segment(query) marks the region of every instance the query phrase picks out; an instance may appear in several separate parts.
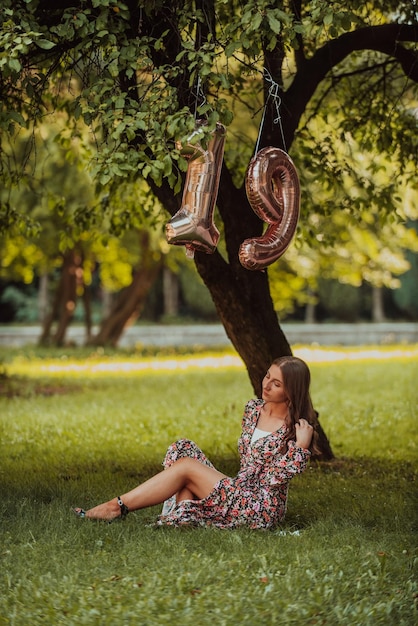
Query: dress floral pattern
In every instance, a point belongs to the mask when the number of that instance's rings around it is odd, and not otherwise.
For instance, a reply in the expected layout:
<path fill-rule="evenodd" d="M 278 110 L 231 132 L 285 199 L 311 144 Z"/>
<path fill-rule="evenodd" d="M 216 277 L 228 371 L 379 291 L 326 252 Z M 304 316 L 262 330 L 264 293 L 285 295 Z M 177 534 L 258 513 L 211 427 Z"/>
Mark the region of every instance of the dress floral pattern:
<path fill-rule="evenodd" d="M 310 452 L 297 446 L 294 441 L 289 441 L 285 454 L 280 452 L 286 433 L 286 426 L 252 443 L 251 441 L 264 401 L 260 399 L 247 401 L 243 415 L 241 436 L 238 441 L 238 449 L 240 456 L 240 468 L 236 478 L 226 477 L 220 480 L 206 498 L 198 500 L 184 500 L 177 504 L 174 496 L 164 503 L 163 510 L 157 521 L 158 525 L 180 526 L 187 525 L 215 526 L 224 529 L 246 526 L 252 529 L 269 529 L 277 525 L 285 517 L 289 482 L 297 474 L 301 473 L 306 469 L 310 456 Z M 183 457 L 193 458 L 206 465 L 214 467 L 199 447 L 192 440 L 182 439 L 170 444 L 163 462 L 164 469 Z"/>

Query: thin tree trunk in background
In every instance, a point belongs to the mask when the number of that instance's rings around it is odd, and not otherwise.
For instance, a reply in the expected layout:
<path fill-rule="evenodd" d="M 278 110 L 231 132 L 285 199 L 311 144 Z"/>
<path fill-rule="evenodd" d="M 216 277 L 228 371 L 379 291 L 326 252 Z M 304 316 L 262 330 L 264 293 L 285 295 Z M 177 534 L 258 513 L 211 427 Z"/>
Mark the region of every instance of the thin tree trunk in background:
<path fill-rule="evenodd" d="M 312 324 L 316 322 L 316 304 L 313 302 L 308 302 L 306 305 L 305 311 L 305 315 L 304 322 L 308 324 Z"/>
<path fill-rule="evenodd" d="M 160 265 L 158 264 L 151 268 L 140 268 L 135 271 L 130 286 L 122 291 L 119 295 L 108 317 L 102 323 L 99 331 L 95 337 L 93 337 L 89 343 L 96 346 L 101 346 L 108 345 L 116 347 L 124 331 L 137 320 L 143 308 L 146 298 L 160 271 Z"/>
<path fill-rule="evenodd" d="M 383 294 L 383 289 L 379 287 L 372 286 L 372 321 L 376 323 L 383 322 L 386 320 L 384 311 Z"/>
<path fill-rule="evenodd" d="M 168 267 L 164 266 L 163 271 L 163 293 L 164 315 L 170 317 L 174 317 L 178 315 L 179 309 L 179 293 L 178 276 L 171 271 Z"/>
<path fill-rule="evenodd" d="M 49 277 L 47 273 L 45 273 L 40 275 L 39 281 L 38 298 L 38 318 L 39 322 L 43 325 L 46 319 L 48 314 L 48 309 L 49 301 L 48 295 Z"/>
<path fill-rule="evenodd" d="M 62 287 L 61 298 L 59 306 L 59 316 L 57 329 L 53 337 L 53 345 L 60 346 L 64 345 L 66 332 L 71 321 L 74 315 L 77 297 L 77 290 L 78 272 L 82 270 L 82 258 L 80 254 L 72 249 L 65 257 L 62 273 Z"/>
<path fill-rule="evenodd" d="M 85 285 L 83 287 L 83 297 L 84 313 L 86 333 L 86 341 L 89 342 L 92 336 L 92 317 L 91 294 L 91 288 Z"/>
<path fill-rule="evenodd" d="M 39 341 L 39 345 L 49 345 L 51 342 L 51 337 L 52 329 L 54 322 L 58 318 L 60 307 L 61 300 L 63 296 L 63 278 L 64 268 L 66 264 L 66 258 L 64 258 L 59 281 L 57 288 L 56 288 L 51 310 L 45 319 L 43 324 L 42 331 Z"/>
<path fill-rule="evenodd" d="M 82 256 L 73 249 L 64 254 L 60 278 L 56 291 L 51 311 L 44 321 L 42 333 L 38 343 L 41 345 L 51 345 L 61 346 L 64 342 L 67 329 L 73 317 L 75 309 L 77 296 L 77 282 L 82 274 Z M 53 323 L 57 321 L 57 328 L 54 334 L 52 334 Z"/>
<path fill-rule="evenodd" d="M 106 289 L 102 287 L 101 291 L 102 319 L 104 319 L 108 317 L 112 308 L 113 298 L 113 294 L 109 291 Z"/>

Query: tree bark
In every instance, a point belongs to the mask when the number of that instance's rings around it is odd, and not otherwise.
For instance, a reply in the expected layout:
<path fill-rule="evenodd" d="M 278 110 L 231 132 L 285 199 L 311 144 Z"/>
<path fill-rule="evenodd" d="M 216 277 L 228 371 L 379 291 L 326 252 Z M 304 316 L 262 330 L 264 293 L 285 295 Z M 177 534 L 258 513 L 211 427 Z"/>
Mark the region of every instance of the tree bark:
<path fill-rule="evenodd" d="M 39 279 L 38 300 L 38 316 L 39 322 L 43 325 L 46 321 L 48 309 L 48 295 L 49 277 L 47 272 L 41 274 Z"/>
<path fill-rule="evenodd" d="M 52 344 L 58 346 L 63 346 L 67 329 L 73 317 L 75 309 L 77 296 L 77 275 L 82 269 L 82 257 L 74 248 L 65 253 L 59 283 L 56 292 L 51 312 L 46 318 L 43 325 L 43 330 L 39 342 L 40 345 L 45 345 Z M 54 321 L 57 321 L 57 328 L 53 336 L 51 336 Z"/>
<path fill-rule="evenodd" d="M 316 323 L 316 306 L 313 302 L 309 302 L 306 304 L 305 313 L 305 317 L 304 322 L 307 324 L 312 324 Z"/>
<path fill-rule="evenodd" d="M 83 296 L 84 314 L 86 334 L 86 341 L 89 342 L 91 338 L 92 334 L 92 316 L 91 295 L 91 291 L 88 286 L 84 285 L 83 288 Z"/>
<path fill-rule="evenodd" d="M 179 311 L 179 287 L 178 276 L 171 271 L 168 267 L 163 267 L 163 305 L 164 315 L 170 317 L 174 317 L 178 315 Z"/>
<path fill-rule="evenodd" d="M 113 294 L 107 290 L 102 286 L 100 298 L 101 304 L 101 315 L 102 319 L 107 318 L 109 315 L 112 309 L 113 298 Z"/>
<path fill-rule="evenodd" d="M 372 286 L 372 321 L 376 323 L 380 323 L 385 321 L 386 319 L 384 311 L 383 294 L 383 289 L 380 287 Z"/>

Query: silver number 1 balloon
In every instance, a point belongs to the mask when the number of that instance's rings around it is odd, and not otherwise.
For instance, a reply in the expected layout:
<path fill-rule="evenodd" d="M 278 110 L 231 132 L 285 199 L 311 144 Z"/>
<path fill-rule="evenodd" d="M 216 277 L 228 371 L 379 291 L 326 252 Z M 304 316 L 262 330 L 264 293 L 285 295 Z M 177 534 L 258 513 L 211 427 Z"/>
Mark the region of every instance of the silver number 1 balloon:
<path fill-rule="evenodd" d="M 189 161 L 183 194 L 181 207 L 166 225 L 166 236 L 168 243 L 175 245 L 184 245 L 188 256 L 193 258 L 195 250 L 210 253 L 215 251 L 219 238 L 219 232 L 213 220 L 213 215 L 217 197 L 223 159 L 226 129 L 222 124 L 218 123 L 205 150 L 200 143 L 191 143 L 194 133 L 189 138 L 185 145 L 181 146 L 181 154 Z M 201 122 L 194 132 L 198 132 Z"/>

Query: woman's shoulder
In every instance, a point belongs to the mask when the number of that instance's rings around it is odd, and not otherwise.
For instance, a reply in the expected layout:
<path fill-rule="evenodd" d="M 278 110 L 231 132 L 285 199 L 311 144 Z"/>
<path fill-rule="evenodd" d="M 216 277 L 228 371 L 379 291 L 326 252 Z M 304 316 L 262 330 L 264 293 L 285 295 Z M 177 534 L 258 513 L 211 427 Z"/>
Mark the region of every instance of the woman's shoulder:
<path fill-rule="evenodd" d="M 264 400 L 257 398 L 253 399 L 248 400 L 245 406 L 246 411 L 250 411 L 256 409 L 257 409 L 264 404 Z"/>
<path fill-rule="evenodd" d="M 244 411 L 244 419 L 251 419 L 256 415 L 258 415 L 259 410 L 262 405 L 263 405 L 264 401 L 261 399 L 251 399 L 246 403 Z"/>

